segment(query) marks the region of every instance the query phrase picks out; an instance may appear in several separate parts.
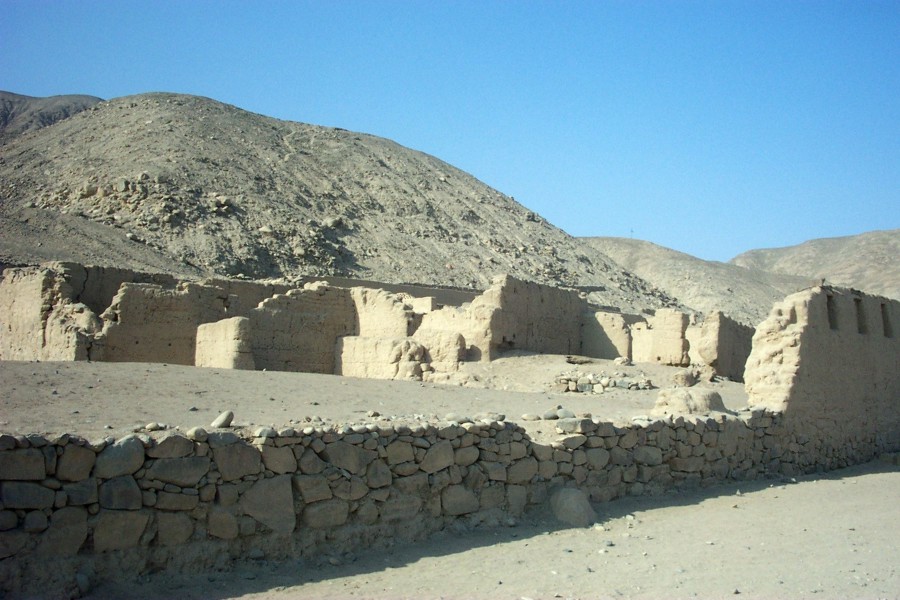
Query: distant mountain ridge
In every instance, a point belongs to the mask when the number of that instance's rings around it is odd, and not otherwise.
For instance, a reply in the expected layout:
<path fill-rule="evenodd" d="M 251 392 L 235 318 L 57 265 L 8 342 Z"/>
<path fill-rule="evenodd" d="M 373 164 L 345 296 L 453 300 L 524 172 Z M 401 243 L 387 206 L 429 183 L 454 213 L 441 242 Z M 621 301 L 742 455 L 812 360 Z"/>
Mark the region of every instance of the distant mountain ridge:
<path fill-rule="evenodd" d="M 814 279 L 823 279 L 835 285 L 850 287 L 900 300 L 900 229 L 893 230 L 873 231 L 851 236 L 815 239 L 798 245 L 781 248 L 752 250 L 739 255 L 730 261 L 734 265 L 780 273 L 803 276 Z"/>
<path fill-rule="evenodd" d="M 27 132 L 45 127 L 53 124 L 89 108 L 102 101 L 101 98 L 84 95 L 65 95 L 40 98 L 0 91 L 0 145 L 5 143 Z"/>
<path fill-rule="evenodd" d="M 739 321 L 754 326 L 766 317 L 773 303 L 810 284 L 809 278 L 779 274 L 718 262 L 707 261 L 645 241 L 612 237 L 581 238 L 608 256 L 625 268 L 676 298 L 683 304 L 703 313 L 719 310 Z"/>
<path fill-rule="evenodd" d="M 798 290 L 818 284 L 822 281 L 900 300 L 900 230 L 870 232 L 854 236 L 811 240 L 797 246 L 776 249 L 754 250 L 742 254 L 727 263 L 707 261 L 645 241 L 611 237 L 581 238 L 586 242 L 619 263 L 622 267 L 661 289 L 684 305 L 704 313 L 719 310 L 748 325 L 755 325 L 765 317 L 774 302 Z"/>

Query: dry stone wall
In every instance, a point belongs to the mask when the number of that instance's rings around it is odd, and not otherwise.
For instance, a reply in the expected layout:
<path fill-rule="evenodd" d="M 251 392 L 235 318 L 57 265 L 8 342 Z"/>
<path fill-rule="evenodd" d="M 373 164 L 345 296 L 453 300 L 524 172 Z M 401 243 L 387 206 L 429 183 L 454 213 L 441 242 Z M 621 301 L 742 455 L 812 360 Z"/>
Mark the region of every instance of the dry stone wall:
<path fill-rule="evenodd" d="M 682 487 L 797 473 L 834 465 L 834 456 L 822 453 L 819 441 L 797 432 L 784 415 L 760 408 L 736 414 L 657 420 L 638 419 L 625 427 L 591 418 L 559 419 L 554 439 L 533 440 L 522 427 L 505 421 L 460 419 L 454 422 L 405 424 L 386 422 L 340 426 L 261 428 L 253 432 L 229 430 L 139 433 L 118 439 L 86 440 L 73 435 L 0 435 L 0 589 L 26 594 L 59 590 L 71 592 L 93 581 L 169 568 L 175 570 L 225 568 L 231 560 L 252 555 L 271 559 L 339 553 L 420 537 L 452 525 L 496 524 L 521 516 L 528 507 L 546 503 L 555 489 L 580 488 L 595 502 L 631 495 L 656 494 Z M 898 448 L 875 444 L 864 453 L 848 447 L 842 455 L 847 462 Z"/>

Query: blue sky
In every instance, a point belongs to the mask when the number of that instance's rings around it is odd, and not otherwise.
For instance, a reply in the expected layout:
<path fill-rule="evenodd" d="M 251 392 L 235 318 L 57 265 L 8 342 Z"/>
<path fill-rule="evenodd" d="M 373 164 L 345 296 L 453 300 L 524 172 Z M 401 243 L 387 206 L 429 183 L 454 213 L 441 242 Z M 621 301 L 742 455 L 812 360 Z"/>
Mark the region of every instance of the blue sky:
<path fill-rule="evenodd" d="M 747 249 L 791 245 L 810 239 L 900 227 L 900 1 L 684 1 L 357 1 L 277 2 L 0 0 L 0 89 L 35 96 L 81 93 L 109 98 L 156 90 L 204 95 L 273 117 L 373 133 L 441 158 L 516 199 L 572 235 L 634 236 L 707 259 L 726 260 Z"/>

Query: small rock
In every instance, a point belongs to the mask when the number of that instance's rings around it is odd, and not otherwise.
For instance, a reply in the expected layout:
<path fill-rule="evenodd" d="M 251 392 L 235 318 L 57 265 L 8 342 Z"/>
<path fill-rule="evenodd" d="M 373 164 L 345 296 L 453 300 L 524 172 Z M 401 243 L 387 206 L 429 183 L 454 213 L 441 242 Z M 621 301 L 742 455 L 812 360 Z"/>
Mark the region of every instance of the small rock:
<path fill-rule="evenodd" d="M 230 426 L 234 418 L 234 413 L 229 410 L 220 414 L 211 424 L 211 428 L 222 428 Z"/>

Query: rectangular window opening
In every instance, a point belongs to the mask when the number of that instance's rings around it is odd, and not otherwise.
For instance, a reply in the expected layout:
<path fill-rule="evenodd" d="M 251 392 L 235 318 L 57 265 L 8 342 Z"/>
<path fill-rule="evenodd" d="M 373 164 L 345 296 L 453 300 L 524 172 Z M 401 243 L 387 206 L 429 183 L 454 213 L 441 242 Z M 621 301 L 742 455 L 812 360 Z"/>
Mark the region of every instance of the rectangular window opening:
<path fill-rule="evenodd" d="M 834 330 L 838 330 L 838 325 L 836 309 L 833 296 L 829 293 L 826 298 L 827 312 L 828 321 L 830 329 Z"/>
<path fill-rule="evenodd" d="M 856 311 L 857 325 L 858 333 L 863 334 L 868 333 L 863 303 L 861 298 L 854 298 L 854 302 Z"/>
<path fill-rule="evenodd" d="M 881 303 L 881 314 L 883 327 L 883 331 L 884 337 L 888 338 L 892 338 L 894 337 L 892 325 L 888 311 L 888 307 L 885 303 Z"/>

